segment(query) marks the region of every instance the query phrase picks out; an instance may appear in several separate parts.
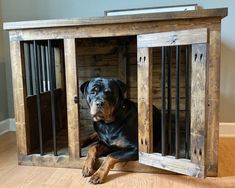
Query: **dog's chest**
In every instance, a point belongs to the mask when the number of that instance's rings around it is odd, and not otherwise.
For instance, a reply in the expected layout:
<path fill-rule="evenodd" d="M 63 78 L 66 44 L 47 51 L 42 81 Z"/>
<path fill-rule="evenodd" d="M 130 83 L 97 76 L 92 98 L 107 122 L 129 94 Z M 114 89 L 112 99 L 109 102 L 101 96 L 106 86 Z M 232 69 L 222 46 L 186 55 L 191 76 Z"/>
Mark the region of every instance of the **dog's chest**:
<path fill-rule="evenodd" d="M 112 127 L 107 127 L 107 125 L 100 125 L 96 127 L 96 132 L 97 132 L 100 139 L 102 141 L 109 146 L 113 147 L 124 148 L 128 146 L 129 145 L 129 141 L 126 137 L 122 130 L 120 129 L 115 129 Z"/>

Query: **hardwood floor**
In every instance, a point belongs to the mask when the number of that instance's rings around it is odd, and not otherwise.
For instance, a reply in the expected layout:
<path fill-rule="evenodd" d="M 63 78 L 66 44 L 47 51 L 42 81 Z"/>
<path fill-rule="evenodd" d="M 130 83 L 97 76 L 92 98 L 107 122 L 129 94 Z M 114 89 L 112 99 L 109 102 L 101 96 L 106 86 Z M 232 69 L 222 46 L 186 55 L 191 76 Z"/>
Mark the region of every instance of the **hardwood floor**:
<path fill-rule="evenodd" d="M 36 188 L 40 187 L 47 188 L 55 187 L 58 188 L 70 188 L 75 187 L 80 188 L 93 187 L 128 187 L 133 188 L 142 187 L 146 188 L 150 187 L 165 188 L 187 188 L 192 187 L 203 188 L 207 187 L 214 188 L 235 188 L 235 138 L 220 138 L 219 143 L 219 177 L 214 178 L 198 179 L 181 175 L 152 174 L 144 173 L 135 173 L 111 172 L 108 176 L 107 180 L 104 184 L 95 186 L 88 183 L 89 178 L 82 178 L 80 169 L 64 169 L 54 168 L 21 166 L 17 166 L 15 132 L 9 132 L 0 136 L 0 188 L 15 188 L 19 187 Z"/>

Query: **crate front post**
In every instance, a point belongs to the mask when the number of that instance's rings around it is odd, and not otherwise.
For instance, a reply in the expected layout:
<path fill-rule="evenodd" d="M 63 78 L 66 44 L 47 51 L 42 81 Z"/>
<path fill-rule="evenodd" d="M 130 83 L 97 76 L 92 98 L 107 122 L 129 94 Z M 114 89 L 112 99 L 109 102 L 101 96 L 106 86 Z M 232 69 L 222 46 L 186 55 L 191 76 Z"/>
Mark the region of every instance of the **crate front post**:
<path fill-rule="evenodd" d="M 22 52 L 21 51 L 22 45 L 21 47 L 20 41 L 10 41 L 11 64 L 12 72 L 13 93 L 14 101 L 14 105 L 16 124 L 16 137 L 17 139 L 18 157 L 20 163 L 22 157 L 27 155 L 28 153 L 28 138 L 26 126 L 27 117 L 26 114 L 26 88 L 25 79 L 24 81 L 25 76 L 23 68 Z"/>
<path fill-rule="evenodd" d="M 137 62 L 138 62 L 137 66 L 138 92 L 138 124 L 139 128 L 138 132 L 139 136 L 138 135 L 139 143 L 139 151 L 141 152 L 145 152 L 149 153 L 153 151 L 153 135 L 152 104 L 152 49 L 150 48 L 138 48 L 137 57 L 138 57 Z"/>
<path fill-rule="evenodd" d="M 80 153 L 79 132 L 79 117 L 78 106 L 79 105 L 74 102 L 74 97 L 78 95 L 77 71 L 76 68 L 76 56 L 75 39 L 64 39 L 64 43 L 65 63 L 66 84 L 66 88 L 67 110 L 68 132 L 68 141 L 69 153 L 69 157 L 71 160 L 75 160 L 80 158 Z"/>

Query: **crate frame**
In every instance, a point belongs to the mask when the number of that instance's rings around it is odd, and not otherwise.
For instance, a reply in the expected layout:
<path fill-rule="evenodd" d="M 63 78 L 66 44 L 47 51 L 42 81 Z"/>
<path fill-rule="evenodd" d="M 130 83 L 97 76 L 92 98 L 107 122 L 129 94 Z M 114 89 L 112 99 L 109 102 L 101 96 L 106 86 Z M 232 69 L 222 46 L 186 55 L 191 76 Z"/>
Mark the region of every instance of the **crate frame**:
<path fill-rule="evenodd" d="M 190 11 L 148 14 L 142 15 L 117 16 L 77 19 L 51 20 L 37 21 L 15 22 L 4 23 L 4 29 L 9 31 L 12 73 L 14 102 L 18 156 L 19 164 L 30 165 L 65 167 L 81 168 L 85 158 L 80 158 L 79 127 L 79 115 L 77 106 L 74 102 L 74 98 L 78 93 L 77 82 L 76 61 L 75 42 L 76 38 L 83 38 L 139 35 L 151 33 L 155 33 L 204 28 L 208 29 L 208 51 L 206 71 L 206 89 L 207 97 L 205 101 L 206 124 L 207 136 L 205 141 L 206 153 L 205 169 L 207 176 L 217 176 L 218 170 L 218 151 L 219 129 L 219 104 L 220 82 L 220 63 L 221 31 L 221 19 L 227 15 L 227 8 L 222 8 L 218 9 L 205 9 Z M 23 62 L 22 45 L 21 41 L 36 40 L 46 40 L 49 39 L 64 39 L 64 45 L 65 65 L 66 85 L 67 109 L 69 156 L 57 156 L 49 155 L 41 156 L 36 154 L 28 155 L 27 114 L 27 107 L 25 102 L 26 92 L 26 84 L 24 81 L 25 72 L 23 72 Z M 127 171 L 150 172 L 167 172 L 135 162 L 129 162 L 125 164 L 116 165 L 115 169 Z"/>

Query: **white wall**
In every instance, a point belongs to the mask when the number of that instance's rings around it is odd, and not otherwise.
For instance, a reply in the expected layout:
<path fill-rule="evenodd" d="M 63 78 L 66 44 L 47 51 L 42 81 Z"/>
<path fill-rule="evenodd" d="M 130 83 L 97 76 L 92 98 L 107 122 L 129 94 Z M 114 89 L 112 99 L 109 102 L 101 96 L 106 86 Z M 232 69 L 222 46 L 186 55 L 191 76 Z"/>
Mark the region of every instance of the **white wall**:
<path fill-rule="evenodd" d="M 101 0 L 97 1 L 91 0 L 42 0 L 38 1 L 34 0 L 2 0 L 2 13 L 4 21 L 16 21 L 25 20 L 42 19 L 65 18 L 86 17 L 99 16 L 103 15 L 105 10 L 116 9 L 146 7 L 155 6 L 176 5 L 193 3 L 197 3 L 204 8 L 208 8 L 229 7 L 229 16 L 222 21 L 222 51 L 221 74 L 221 98 L 220 117 L 222 122 L 235 122 L 235 117 L 234 113 L 235 105 L 235 89 L 234 85 L 235 81 L 235 24 L 235 5 L 234 1 L 228 0 L 200 0 L 196 1 L 190 0 L 189 1 L 183 0 L 150 0 L 146 1 L 134 0 L 123 1 L 111 0 Z M 7 90 L 9 98 L 8 103 L 10 117 L 13 117 L 12 90 L 10 72 L 8 42 L 7 33 L 5 32 L 4 36 L 5 44 L 5 48 L 8 50 L 3 54 L 5 55 L 7 78 Z"/>

